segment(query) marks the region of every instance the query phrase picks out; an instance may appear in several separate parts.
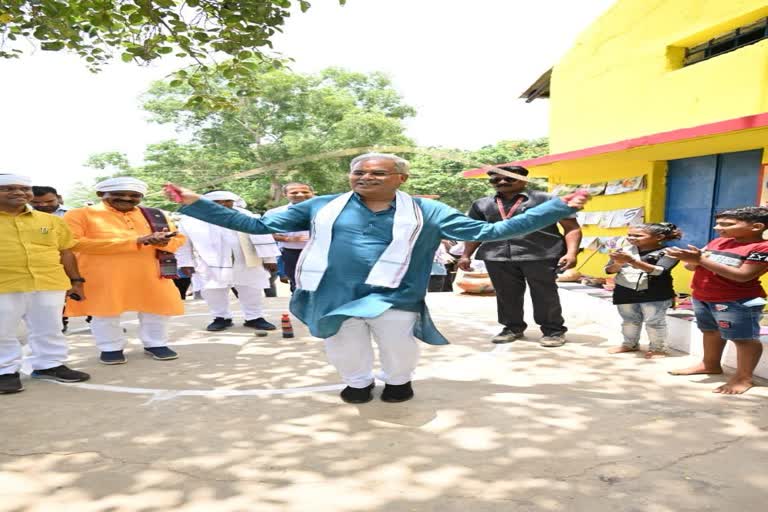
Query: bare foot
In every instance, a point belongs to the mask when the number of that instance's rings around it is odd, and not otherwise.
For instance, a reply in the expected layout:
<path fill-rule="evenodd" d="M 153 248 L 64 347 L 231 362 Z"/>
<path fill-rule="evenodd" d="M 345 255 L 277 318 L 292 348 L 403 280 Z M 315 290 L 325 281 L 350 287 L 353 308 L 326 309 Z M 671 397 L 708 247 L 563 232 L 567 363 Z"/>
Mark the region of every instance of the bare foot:
<path fill-rule="evenodd" d="M 653 351 L 649 350 L 645 352 L 644 357 L 646 359 L 650 359 L 663 358 L 667 357 L 667 353 L 663 351 Z"/>
<path fill-rule="evenodd" d="M 638 351 L 638 348 L 632 348 L 621 345 L 621 346 L 609 348 L 607 352 L 610 354 L 614 354 L 630 352 L 634 352 Z"/>
<path fill-rule="evenodd" d="M 709 368 L 705 366 L 703 362 L 691 367 L 678 370 L 674 370 L 667 372 L 671 375 L 679 376 L 682 375 L 715 374 L 722 374 L 722 369 L 720 366 Z"/>
<path fill-rule="evenodd" d="M 750 389 L 753 385 L 751 378 L 744 378 L 733 376 L 727 383 L 713 390 L 714 393 L 733 395 L 734 394 L 741 394 Z"/>

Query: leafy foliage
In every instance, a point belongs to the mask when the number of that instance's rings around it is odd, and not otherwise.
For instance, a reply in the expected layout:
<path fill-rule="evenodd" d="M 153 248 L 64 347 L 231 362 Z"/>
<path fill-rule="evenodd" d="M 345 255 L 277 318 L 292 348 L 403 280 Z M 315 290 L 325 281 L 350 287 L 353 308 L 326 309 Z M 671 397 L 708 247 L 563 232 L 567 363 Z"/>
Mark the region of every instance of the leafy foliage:
<path fill-rule="evenodd" d="M 191 58 L 196 63 L 191 70 L 216 70 L 229 78 L 248 76 L 256 62 L 265 61 L 280 67 L 281 62 L 270 57 L 264 48 L 271 48 L 270 38 L 280 31 L 294 4 L 304 11 L 311 5 L 307 0 L 183 0 L 4 0 L 0 5 L 0 58 L 19 57 L 37 42 L 44 51 L 71 51 L 83 58 L 90 70 L 95 72 L 118 55 L 125 62 L 147 63 L 168 55 Z M 216 53 L 230 57 L 218 65 L 213 58 Z M 183 81 L 190 72 L 183 70 L 177 73 L 177 79 Z"/>
<path fill-rule="evenodd" d="M 449 152 L 445 156 L 426 154 L 415 155 L 411 161 L 411 176 L 407 183 L 407 190 L 414 194 L 440 195 L 439 200 L 457 208 L 462 211 L 466 211 L 475 199 L 493 193 L 492 188 L 484 179 L 467 179 L 462 177 L 461 171 L 471 168 L 491 164 L 498 164 L 538 157 L 548 153 L 548 143 L 546 138 L 526 141 L 502 141 L 496 144 L 487 146 L 475 151 L 462 151 L 456 150 Z M 546 190 L 546 182 L 535 178 L 529 183 L 529 188 Z M 453 152 L 456 156 L 450 157 Z"/>
<path fill-rule="evenodd" d="M 402 121 L 414 114 L 414 109 L 404 103 L 385 75 L 378 73 L 365 74 L 330 68 L 317 74 L 300 74 L 281 69 L 263 68 L 248 78 L 257 95 L 245 97 L 230 96 L 229 81 L 211 71 L 200 72 L 211 93 L 227 96 L 228 105 L 212 104 L 207 100 L 191 101 L 195 96 L 194 87 L 169 81 L 155 83 L 144 98 L 144 106 L 155 122 L 173 124 L 192 139 L 189 143 L 170 141 L 149 146 L 145 155 L 146 165 L 138 169 L 130 169 L 130 173 L 149 182 L 155 191 L 164 181 L 173 181 L 203 190 L 211 183 L 241 171 L 296 158 L 342 149 L 378 145 L 412 145 L 405 135 Z M 346 189 L 348 158 L 331 159 L 276 169 L 245 179 L 217 183 L 215 188 L 226 188 L 241 194 L 254 208 L 263 209 L 279 200 L 280 181 L 303 181 L 311 183 L 320 194 Z M 98 166 L 105 163 L 120 168 L 120 161 L 109 153 L 92 157 L 90 163 Z M 158 195 L 147 199 L 158 206 L 167 206 Z"/>

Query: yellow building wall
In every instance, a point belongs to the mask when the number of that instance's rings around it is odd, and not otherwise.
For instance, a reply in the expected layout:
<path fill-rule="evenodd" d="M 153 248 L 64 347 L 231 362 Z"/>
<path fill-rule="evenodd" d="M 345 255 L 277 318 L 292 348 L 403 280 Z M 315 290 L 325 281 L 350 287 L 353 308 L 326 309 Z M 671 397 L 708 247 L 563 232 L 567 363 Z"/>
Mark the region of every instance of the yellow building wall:
<path fill-rule="evenodd" d="M 564 161 L 542 166 L 532 167 L 532 176 L 544 176 L 548 178 L 550 189 L 559 184 L 588 184 L 641 175 L 646 176 L 646 189 L 625 194 L 593 196 L 584 211 L 604 211 L 645 206 L 646 222 L 657 222 L 664 221 L 666 198 L 666 160 L 651 161 L 645 160 L 629 160 L 629 153 L 619 153 L 584 160 Z M 744 144 L 740 139 L 745 139 L 749 149 L 759 148 L 760 144 L 749 145 L 759 135 L 749 132 L 738 134 L 732 134 L 713 139 L 701 139 L 696 143 L 703 145 L 691 155 L 689 149 L 685 149 L 686 156 L 706 155 L 720 152 L 708 150 L 713 146 L 722 146 L 730 149 L 733 144 Z M 577 266 L 582 274 L 591 276 L 606 277 L 603 268 L 608 259 L 608 255 L 585 249 L 579 254 Z M 676 292 L 681 293 L 690 293 L 691 272 L 678 265 L 673 271 Z M 598 226 L 582 226 L 583 236 L 624 236 L 629 228 L 602 228 Z M 675 153 L 676 144 L 672 144 L 665 147 L 657 147 L 652 151 L 662 154 Z M 763 164 L 768 166 L 768 145 L 763 150 Z M 768 290 L 768 274 L 761 279 Z M 671 158 L 682 157 L 674 154 Z M 761 140 L 765 140 L 764 132 Z"/>
<path fill-rule="evenodd" d="M 657 222 L 663 220 L 664 212 L 664 199 L 666 168 L 666 162 L 632 161 L 622 161 L 615 158 L 607 157 L 599 160 L 560 162 L 536 168 L 532 175 L 546 175 L 551 189 L 558 184 L 589 184 L 642 175 L 646 177 L 646 189 L 622 194 L 593 196 L 584 211 L 606 211 L 644 206 L 646 222 Z M 608 259 L 608 255 L 585 250 L 580 253 L 578 266 L 584 264 L 579 272 L 592 276 L 605 276 L 603 268 Z M 626 235 L 628 228 L 602 228 L 595 225 L 581 226 L 584 237 L 597 236 L 605 237 Z"/>
<path fill-rule="evenodd" d="M 682 67 L 683 48 L 697 44 L 768 15 L 768 0 L 619 0 L 605 14 L 580 36 L 575 45 L 554 68 L 551 85 L 550 145 L 553 154 L 640 136 L 761 113 L 768 111 L 768 39 L 690 66 Z"/>

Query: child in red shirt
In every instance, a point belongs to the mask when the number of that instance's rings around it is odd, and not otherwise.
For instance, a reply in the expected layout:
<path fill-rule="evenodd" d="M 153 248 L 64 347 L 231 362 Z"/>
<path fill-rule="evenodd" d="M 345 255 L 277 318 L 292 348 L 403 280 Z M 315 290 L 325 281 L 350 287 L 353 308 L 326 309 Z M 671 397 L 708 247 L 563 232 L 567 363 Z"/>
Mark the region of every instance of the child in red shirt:
<path fill-rule="evenodd" d="M 727 340 L 733 341 L 737 350 L 737 372 L 723 385 L 713 391 L 724 394 L 742 394 L 752 386 L 753 371 L 760 359 L 763 349 L 759 339 L 760 325 L 766 294 L 759 281 L 760 276 L 768 271 L 768 242 L 763 240 L 763 233 L 768 227 L 768 207 L 744 207 L 724 211 L 716 215 L 715 230 L 720 237 L 713 240 L 702 251 L 692 246 L 687 250 L 673 248 L 667 249 L 667 255 L 683 261 L 688 269 L 695 270 L 692 284 L 694 309 L 698 326 L 704 336 L 704 353 L 702 362 L 692 367 L 670 372 L 674 375 L 722 374 L 721 359 Z"/>

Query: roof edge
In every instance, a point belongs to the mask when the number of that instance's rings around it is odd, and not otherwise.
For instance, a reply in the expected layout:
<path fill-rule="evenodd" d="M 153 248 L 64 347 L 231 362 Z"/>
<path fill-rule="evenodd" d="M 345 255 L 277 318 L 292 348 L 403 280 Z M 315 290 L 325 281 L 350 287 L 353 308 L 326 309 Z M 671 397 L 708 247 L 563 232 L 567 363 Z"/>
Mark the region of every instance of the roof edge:
<path fill-rule="evenodd" d="M 521 94 L 520 99 L 525 99 L 527 104 L 538 98 L 549 98 L 550 94 L 551 76 L 554 68 L 551 68 L 545 72 Z"/>
<path fill-rule="evenodd" d="M 496 165 L 539 166 L 567 160 L 572 160 L 645 146 L 667 143 L 749 129 L 758 128 L 768 126 L 768 112 L 741 117 L 653 134 L 561 153 L 552 154 L 532 159 L 510 162 Z M 470 178 L 486 174 L 486 168 L 476 168 L 462 172 L 463 178 Z"/>

